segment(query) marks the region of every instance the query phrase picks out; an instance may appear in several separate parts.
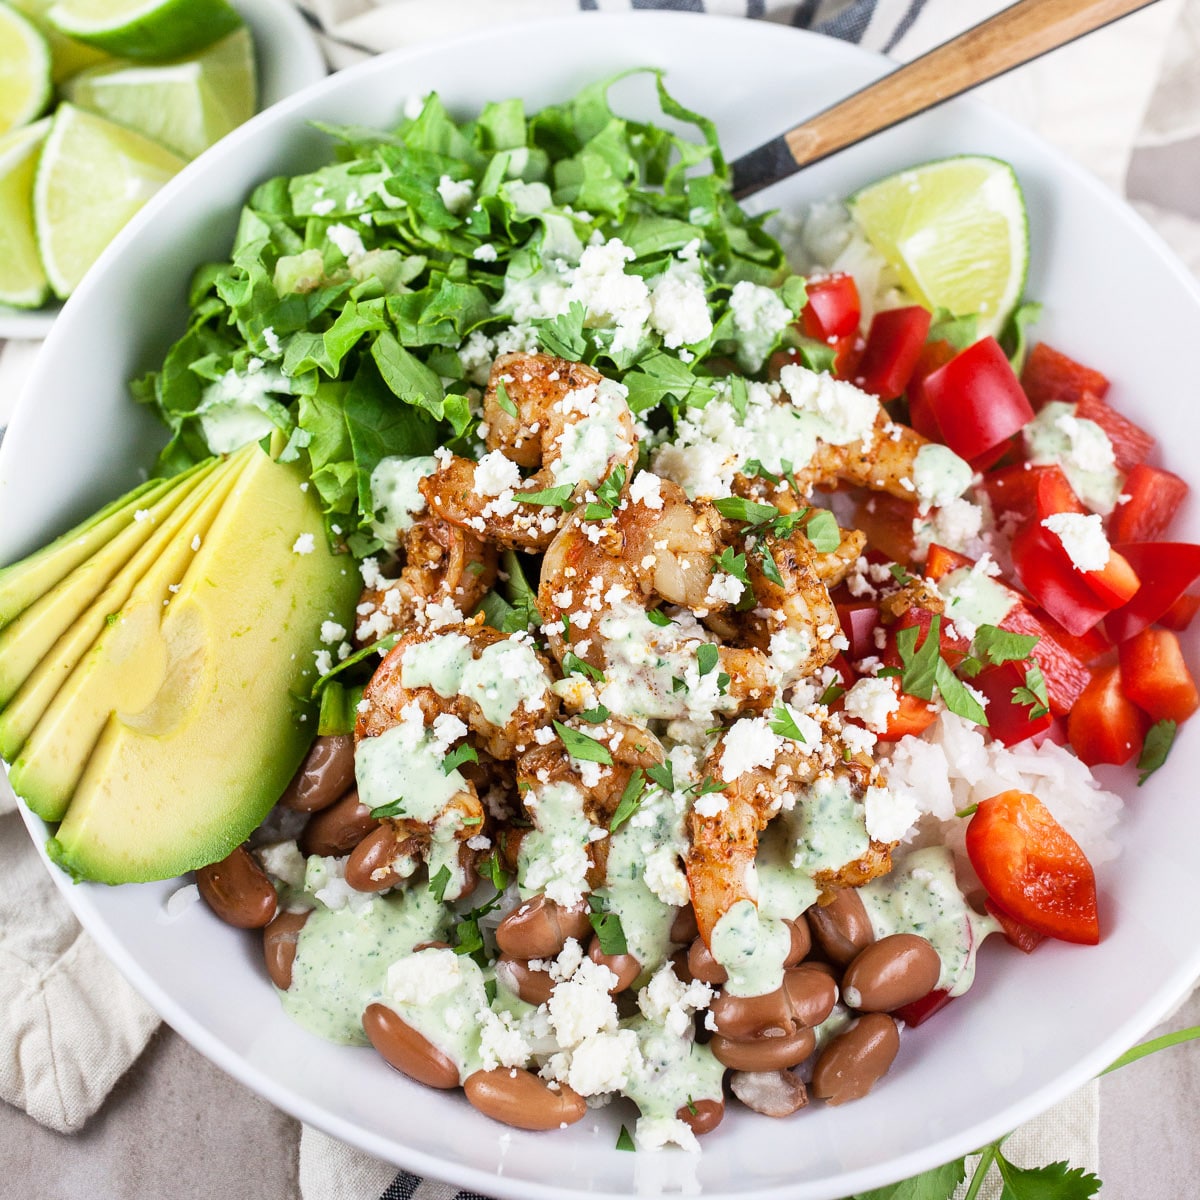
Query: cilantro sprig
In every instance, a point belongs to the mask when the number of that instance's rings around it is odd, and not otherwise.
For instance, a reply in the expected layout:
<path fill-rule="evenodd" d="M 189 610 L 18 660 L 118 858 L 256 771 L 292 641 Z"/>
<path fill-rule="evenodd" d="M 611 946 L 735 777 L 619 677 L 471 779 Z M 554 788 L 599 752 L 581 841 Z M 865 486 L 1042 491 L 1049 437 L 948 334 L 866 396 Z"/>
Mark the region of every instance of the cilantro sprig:
<path fill-rule="evenodd" d="M 1147 732 L 1137 764 L 1139 772 L 1138 787 L 1142 786 L 1152 774 L 1164 765 L 1174 741 L 1177 730 L 1177 722 L 1163 719 L 1154 723 Z"/>
<path fill-rule="evenodd" d="M 981 725 L 988 724 L 984 708 L 941 655 L 940 648 L 941 614 L 934 614 L 924 641 L 917 647 L 922 630 L 917 626 L 910 626 L 899 630 L 896 635 L 896 645 L 904 667 L 899 673 L 902 691 L 917 698 L 931 701 L 936 693 L 940 694 L 948 709 L 957 715 Z"/>

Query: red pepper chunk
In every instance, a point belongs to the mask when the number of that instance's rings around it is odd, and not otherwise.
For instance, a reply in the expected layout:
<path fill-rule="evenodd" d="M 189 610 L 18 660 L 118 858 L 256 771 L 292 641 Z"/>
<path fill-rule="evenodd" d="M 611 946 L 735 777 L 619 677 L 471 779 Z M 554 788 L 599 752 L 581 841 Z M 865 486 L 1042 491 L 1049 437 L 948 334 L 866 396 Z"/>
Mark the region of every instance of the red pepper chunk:
<path fill-rule="evenodd" d="M 1013 436 L 1034 417 L 1033 410 L 1004 352 L 995 338 L 983 338 L 959 353 L 945 365 L 925 378 L 923 388 L 946 444 L 961 457 L 974 460 Z"/>
<path fill-rule="evenodd" d="M 1024 586 L 1043 608 L 1071 634 L 1081 636 L 1090 630 L 1113 609 L 1114 605 L 1101 600 L 1082 573 L 1074 568 L 1058 537 L 1039 522 L 1027 525 L 1019 530 L 1013 538 L 1012 553 L 1014 567 Z"/>
<path fill-rule="evenodd" d="M 947 989 L 934 989 L 923 997 L 893 1010 L 892 1015 L 900 1019 L 909 1027 L 917 1027 L 947 1005 L 953 998 Z"/>
<path fill-rule="evenodd" d="M 1014 692 L 1027 686 L 1025 667 L 1010 661 L 986 669 L 970 681 L 973 687 L 987 698 L 988 732 L 1006 746 L 1012 746 L 1050 728 L 1053 718 L 1047 709 L 1034 718 L 1031 714 L 1041 705 L 1014 699 Z"/>
<path fill-rule="evenodd" d="M 1109 520 L 1109 537 L 1112 542 L 1148 542 L 1161 538 L 1189 491 L 1188 483 L 1172 472 L 1138 463 L 1131 468 L 1122 488 L 1122 493 L 1127 499 L 1117 505 Z"/>
<path fill-rule="evenodd" d="M 1105 622 L 1106 633 L 1115 644 L 1126 641 L 1161 618 L 1200 577 L 1200 545 L 1185 543 L 1148 542 L 1144 543 L 1119 543 L 1114 548 L 1126 559 L 1141 582 L 1141 586 L 1129 602 L 1109 614 Z"/>
<path fill-rule="evenodd" d="M 1123 416 L 1097 396 L 1086 391 L 1076 404 L 1075 417 L 1089 420 L 1100 426 L 1112 444 L 1117 468 L 1126 473 L 1147 458 L 1155 443 L 1153 436 Z"/>
<path fill-rule="evenodd" d="M 1127 762 L 1140 750 L 1148 722 L 1144 716 L 1126 695 L 1123 687 L 1121 670 L 1117 665 L 1099 669 L 1070 712 L 1068 719 L 1068 739 L 1077 756 L 1088 766 L 1103 764 L 1121 765 Z"/>
<path fill-rule="evenodd" d="M 1084 366 L 1042 342 L 1031 349 L 1021 376 L 1021 383 L 1032 405 L 1037 409 L 1053 401 L 1076 403 L 1086 391 L 1103 398 L 1109 387 L 1109 380 L 1099 372 Z"/>
<path fill-rule="evenodd" d="M 982 801 L 968 823 L 965 846 L 971 862 L 995 906 L 1035 932 L 1071 943 L 1098 944 L 1100 935 L 1094 871 L 1084 852 L 1037 797 L 1014 789 Z"/>
<path fill-rule="evenodd" d="M 802 330 L 808 337 L 827 342 L 855 334 L 859 326 L 861 311 L 860 298 L 855 281 L 850 274 L 836 273 L 825 278 L 808 281 L 805 307 L 801 313 Z"/>
<path fill-rule="evenodd" d="M 984 905 L 986 911 L 1000 924 L 1003 935 L 1008 943 L 1026 954 L 1030 953 L 1045 940 L 1044 934 L 1039 933 L 1011 917 L 1000 908 L 989 898 Z"/>
<path fill-rule="evenodd" d="M 863 352 L 857 367 L 856 384 L 864 390 L 878 396 L 881 401 L 890 401 L 903 394 L 920 356 L 932 321 L 930 312 L 919 305 L 877 312 L 872 320 Z"/>
<path fill-rule="evenodd" d="M 1168 720 L 1180 723 L 1188 719 L 1200 706 L 1200 694 L 1185 661 L 1178 639 L 1173 632 L 1163 629 L 1151 628 L 1143 631 L 1120 646 L 1119 655 L 1122 685 L 1125 695 L 1154 721 Z"/>

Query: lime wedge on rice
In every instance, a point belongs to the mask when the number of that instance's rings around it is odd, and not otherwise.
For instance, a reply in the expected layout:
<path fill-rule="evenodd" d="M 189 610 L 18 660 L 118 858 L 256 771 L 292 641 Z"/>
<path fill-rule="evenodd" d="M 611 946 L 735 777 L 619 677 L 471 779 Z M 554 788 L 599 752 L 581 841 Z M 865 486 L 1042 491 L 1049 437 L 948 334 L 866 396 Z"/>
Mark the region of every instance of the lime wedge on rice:
<path fill-rule="evenodd" d="M 236 11 L 224 0 L 61 0 L 48 11 L 49 22 L 62 34 L 115 55 L 142 60 L 172 58 L 196 52 L 239 27 L 242 23 Z"/>
<path fill-rule="evenodd" d="M 47 279 L 38 254 L 32 211 L 32 197 L 38 156 L 51 124 L 51 118 L 46 119 L 0 137 L 0 303 L 21 308 L 35 308 L 45 303 L 49 291 Z"/>
<path fill-rule="evenodd" d="M 256 85 L 253 47 L 249 32 L 244 26 L 193 58 L 150 66 L 120 60 L 82 72 L 64 84 L 64 96 L 73 103 L 143 134 L 186 158 L 192 158 L 253 115 L 256 105 Z"/>
<path fill-rule="evenodd" d="M 4 3 L 0 2 L 0 135 L 34 120 L 45 108 L 51 96 L 51 59 L 47 42 L 29 19 Z"/>
<path fill-rule="evenodd" d="M 50 50 L 52 81 L 57 84 L 78 71 L 95 65 L 105 60 L 107 56 L 93 48 L 63 36 L 51 26 L 45 15 L 55 0 L 11 0 L 11 6 L 25 15 L 44 37 Z"/>
<path fill-rule="evenodd" d="M 958 156 L 908 168 L 860 190 L 849 199 L 849 209 L 869 241 L 899 273 L 906 290 L 930 308 L 945 308 L 956 316 L 979 314 L 978 330 L 981 335 L 997 335 L 1022 294 L 1028 265 L 1028 226 L 1024 200 L 1016 175 L 1007 163 L 987 156 Z"/>
<path fill-rule="evenodd" d="M 37 170 L 34 191 L 34 213 L 39 251 L 51 286 L 58 297 L 66 298 L 112 238 L 158 189 L 185 165 L 184 161 L 157 143 L 103 118 L 63 102 L 55 114 Z"/>

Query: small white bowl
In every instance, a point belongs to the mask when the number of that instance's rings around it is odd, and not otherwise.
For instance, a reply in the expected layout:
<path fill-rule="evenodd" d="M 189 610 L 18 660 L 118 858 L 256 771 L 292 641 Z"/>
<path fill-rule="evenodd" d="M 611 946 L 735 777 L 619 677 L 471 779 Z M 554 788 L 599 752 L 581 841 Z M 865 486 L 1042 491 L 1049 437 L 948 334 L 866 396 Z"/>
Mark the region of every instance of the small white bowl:
<path fill-rule="evenodd" d="M 65 897 L 100 946 L 174 1028 L 224 1069 L 286 1111 L 378 1157 L 488 1195 L 523 1200 L 627 1196 L 640 1192 L 830 1200 L 884 1185 L 962 1155 L 1042 1111 L 1093 1076 L 1167 1013 L 1200 973 L 1200 930 L 1195 919 L 1195 847 L 1200 844 L 1200 805 L 1194 803 L 1200 721 L 1184 729 L 1167 764 L 1139 791 L 1127 773 L 1114 780 L 1129 801 L 1119 833 L 1123 855 L 1099 870 L 1103 939 L 1096 948 L 1047 942 L 1028 958 L 1001 943 L 986 946 L 975 989 L 906 1037 L 894 1069 L 866 1099 L 844 1107 L 814 1106 L 781 1123 L 732 1108 L 699 1155 L 616 1152 L 617 1127 L 631 1119 L 630 1105 L 616 1104 L 557 1134 L 533 1134 L 502 1128 L 469 1107 L 462 1095 L 432 1092 L 392 1072 L 374 1052 L 324 1043 L 287 1019 L 268 983 L 255 937 L 223 926 L 200 904 L 167 923 L 164 904 L 179 883 L 77 887 L 55 870 Z M 714 117 L 730 154 L 742 153 L 884 72 L 887 62 L 842 43 L 763 22 L 642 11 L 535 22 L 371 59 L 285 101 L 233 133 L 164 188 L 107 250 L 52 329 L 0 452 L 0 562 L 11 561 L 131 484 L 165 438 L 155 417 L 129 400 L 127 381 L 154 366 L 186 326 L 186 284 L 196 263 L 227 256 L 244 196 L 265 178 L 310 170 L 330 158 L 330 145 L 310 121 L 386 126 L 397 119 L 407 98 L 435 89 L 456 114 L 470 115 L 485 101 L 519 94 L 533 110 L 623 68 L 655 62 L 680 103 Z M 1168 466 L 1200 483 L 1192 448 L 1200 443 L 1200 408 L 1184 401 L 1200 370 L 1200 289 L 1149 228 L 1117 198 L 1032 135 L 975 103 L 956 101 L 811 168 L 760 198 L 762 204 L 794 208 L 819 197 L 840 196 L 903 166 L 954 153 L 991 153 L 1012 162 L 1026 190 L 1033 238 L 1028 294 L 1047 305 L 1036 335 L 1111 376 L 1113 404 L 1160 437 Z M 654 91 L 645 79 L 623 85 L 621 111 L 649 116 Z M 1171 532 L 1179 540 L 1200 540 L 1200 510 L 1190 502 Z M 49 830 L 25 811 L 31 836 L 41 848 Z M 1199 650 L 1195 630 L 1184 641 L 1191 662 Z"/>
<path fill-rule="evenodd" d="M 260 111 L 325 77 L 328 71 L 315 35 L 296 7 L 287 0 L 231 0 L 253 34 L 258 74 Z M 26 310 L 0 305 L 0 339 L 40 339 L 46 336 L 62 308 L 62 303 L 54 301 L 38 309 Z"/>

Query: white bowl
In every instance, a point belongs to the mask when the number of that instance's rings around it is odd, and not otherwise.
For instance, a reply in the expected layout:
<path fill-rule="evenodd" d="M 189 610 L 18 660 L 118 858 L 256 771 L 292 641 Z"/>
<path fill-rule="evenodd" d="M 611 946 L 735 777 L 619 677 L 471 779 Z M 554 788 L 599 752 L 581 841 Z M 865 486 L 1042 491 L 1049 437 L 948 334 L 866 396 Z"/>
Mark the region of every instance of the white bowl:
<path fill-rule="evenodd" d="M 299 12 L 288 0 L 231 0 L 248 25 L 254 38 L 259 90 L 259 108 L 264 109 L 327 76 L 327 67 L 313 32 Z M 36 339 L 45 337 L 62 308 L 62 303 L 52 302 L 36 310 L 22 310 L 0 304 L 0 339 Z"/>
<path fill-rule="evenodd" d="M 428 1091 L 391 1072 L 372 1051 L 324 1044 L 285 1018 L 265 978 L 255 938 L 224 927 L 199 905 L 168 925 L 162 908 L 175 883 L 109 888 L 58 881 L 84 926 L 170 1024 L 216 1063 L 290 1113 L 379 1157 L 490 1195 L 530 1200 L 697 1188 L 709 1197 L 782 1196 L 826 1200 L 877 1187 L 960 1155 L 1030 1118 L 1089 1079 L 1167 1013 L 1200 971 L 1200 936 L 1194 920 L 1194 847 L 1200 843 L 1200 808 L 1195 803 L 1196 735 L 1189 726 L 1167 764 L 1140 793 L 1122 776 L 1131 803 L 1122 829 L 1123 857 L 1100 871 L 1104 941 L 1094 949 L 1047 943 L 1027 958 L 999 943 L 986 947 L 975 990 L 909 1035 L 892 1072 L 866 1100 L 841 1108 L 815 1106 L 783 1123 L 732 1110 L 698 1156 L 615 1152 L 616 1128 L 632 1114 L 618 1105 L 552 1137 L 504 1130 L 470 1109 L 461 1096 Z M 842 43 L 759 22 L 641 12 L 534 23 L 378 58 L 294 96 L 238 130 L 167 186 L 114 243 L 56 322 L 0 454 L 0 562 L 26 551 L 134 480 L 163 438 L 152 417 L 129 402 L 125 382 L 156 363 L 185 325 L 185 286 L 193 264 L 226 254 L 243 196 L 263 178 L 313 168 L 329 153 L 309 119 L 384 125 L 396 119 L 406 97 L 436 88 L 452 108 L 466 114 L 488 99 L 520 93 L 532 107 L 560 99 L 619 68 L 651 61 L 666 68 L 671 89 L 684 104 L 715 116 L 733 155 L 885 71 L 885 62 Z M 1176 399 L 1200 374 L 1200 290 L 1132 211 L 1036 139 L 974 103 L 955 103 L 853 149 L 776 188 L 767 200 L 780 206 L 843 193 L 907 164 L 967 150 L 1012 161 L 1026 188 L 1034 240 L 1029 295 L 1047 303 L 1037 335 L 1110 375 L 1115 405 L 1182 448 L 1200 441 L 1200 411 Z M 1196 506 L 1189 505 L 1174 536 L 1200 539 Z M 631 106 L 649 112 L 651 88 L 634 86 Z M 25 814 L 39 847 L 48 830 Z M 1196 472 L 1175 454 L 1168 465 Z"/>

